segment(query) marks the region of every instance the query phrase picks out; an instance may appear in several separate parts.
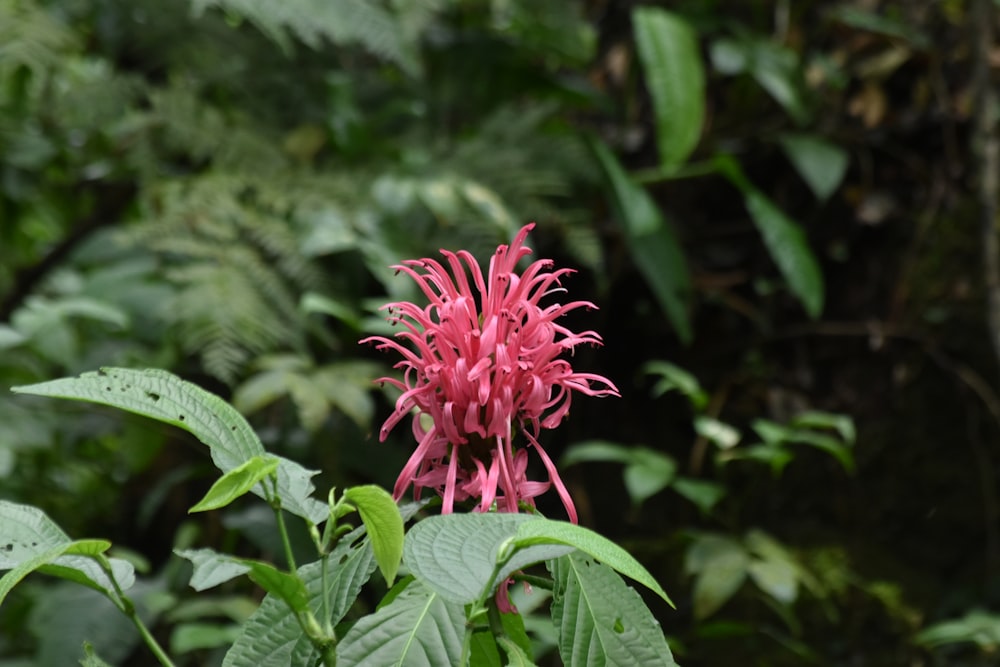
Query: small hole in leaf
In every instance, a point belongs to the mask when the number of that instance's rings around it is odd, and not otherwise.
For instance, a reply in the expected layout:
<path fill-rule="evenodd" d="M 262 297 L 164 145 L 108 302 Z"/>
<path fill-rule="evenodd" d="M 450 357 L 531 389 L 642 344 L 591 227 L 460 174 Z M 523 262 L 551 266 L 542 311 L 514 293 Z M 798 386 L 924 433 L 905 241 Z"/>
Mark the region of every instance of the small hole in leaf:
<path fill-rule="evenodd" d="M 178 416 L 178 418 L 180 421 L 184 421 L 185 420 L 185 416 L 182 414 Z"/>
<path fill-rule="evenodd" d="M 623 633 L 625 629 L 622 623 L 620 618 L 616 618 L 613 628 L 615 632 L 619 634 Z"/>
<path fill-rule="evenodd" d="M 160 399 L 160 395 L 154 392 L 148 392 L 147 390 L 146 394 L 148 397 L 154 401 L 158 401 Z"/>

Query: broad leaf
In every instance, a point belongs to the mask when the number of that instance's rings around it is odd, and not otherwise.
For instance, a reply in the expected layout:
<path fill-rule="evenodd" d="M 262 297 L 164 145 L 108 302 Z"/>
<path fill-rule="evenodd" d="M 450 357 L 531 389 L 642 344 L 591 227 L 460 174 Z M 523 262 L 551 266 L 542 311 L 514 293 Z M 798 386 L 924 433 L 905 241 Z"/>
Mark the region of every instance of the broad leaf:
<path fill-rule="evenodd" d="M 731 156 L 718 156 L 716 160 L 717 167 L 743 194 L 745 204 L 771 256 L 777 265 L 790 289 L 802 303 L 810 317 L 817 318 L 822 311 L 824 298 L 824 284 L 822 272 L 801 227 L 793 221 L 747 179 L 738 163 Z"/>
<path fill-rule="evenodd" d="M 746 549 L 738 542 L 727 537 L 714 535 L 702 535 L 688 549 L 685 561 L 685 571 L 696 576 L 694 591 L 694 614 L 697 619 L 704 619 L 716 611 L 739 590 L 746 578 L 750 559 Z"/>
<path fill-rule="evenodd" d="M 438 667 L 444 665 L 460 665 L 466 622 L 464 607 L 460 604 L 449 601 L 417 580 L 413 582 L 389 604 L 374 613 L 359 620 L 344 637 L 337 648 L 338 664 L 347 667 L 362 665 L 394 665 L 410 667 Z"/>
<path fill-rule="evenodd" d="M 388 492 L 378 486 L 368 485 L 348 488 L 344 494 L 345 499 L 357 508 L 368 533 L 376 561 L 387 585 L 391 586 L 402 558 L 404 539 L 404 524 L 399 508 Z"/>
<path fill-rule="evenodd" d="M 37 384 L 12 388 L 14 392 L 86 401 L 115 407 L 177 426 L 191 433 L 210 448 L 213 463 L 226 473 L 256 456 L 264 456 L 266 452 L 256 434 L 240 413 L 220 398 L 168 372 L 156 369 L 138 370 L 119 368 L 105 368 L 99 371 L 86 373 L 76 378 L 65 378 Z M 283 509 L 319 524 L 326 516 L 326 506 L 309 496 L 315 488 L 309 479 L 317 473 L 280 456 L 278 461 L 278 492 Z M 260 484 L 251 490 L 259 497 L 268 497 Z"/>
<path fill-rule="evenodd" d="M 486 592 L 491 592 L 513 572 L 528 565 L 564 555 L 573 549 L 551 544 L 527 545 L 509 557 L 498 576 L 492 578 L 494 567 L 500 557 L 500 547 L 514 537 L 520 526 L 542 520 L 532 515 L 500 513 L 472 513 L 434 516 L 423 519 L 408 531 L 404 545 L 404 563 L 415 576 L 448 601 L 463 604 L 473 603 Z"/>
<path fill-rule="evenodd" d="M 672 601 L 652 575 L 630 554 L 612 541 L 591 530 L 575 524 L 541 518 L 525 522 L 518 526 L 512 545 L 521 548 L 544 544 L 561 544 L 574 547 L 649 588 L 673 607 Z"/>
<path fill-rule="evenodd" d="M 103 567 L 109 568 L 123 591 L 134 584 L 134 570 L 130 563 L 117 559 L 107 559 L 103 554 L 111 545 L 105 540 L 72 540 L 38 508 L 0 500 L 0 523 L 3 527 L 0 533 L 0 570 L 9 570 L 0 580 L 0 604 L 15 585 L 32 572 L 37 571 L 71 580 L 113 597 L 114 587 Z"/>
<path fill-rule="evenodd" d="M 257 611 L 246 621 L 239 636 L 225 656 L 222 667 L 287 667 L 291 665 L 315 664 L 318 654 L 302 630 L 295 616 L 278 596 L 269 594 L 264 599 Z M 370 543 L 366 540 L 356 543 L 364 533 L 364 528 L 359 528 L 345 536 L 328 557 L 327 595 L 329 600 L 330 623 L 335 625 L 342 619 L 356 599 L 363 585 L 368 581 L 376 566 Z M 319 561 L 299 567 L 297 574 L 305 584 L 310 608 L 320 621 L 322 591 L 321 565 Z"/>
<path fill-rule="evenodd" d="M 683 252 L 673 229 L 649 194 L 626 173 L 611 152 L 602 142 L 594 140 L 592 147 L 606 175 L 611 190 L 613 206 L 636 264 L 653 291 L 681 341 L 688 344 L 692 337 L 691 325 L 687 310 L 692 288 Z"/>
<path fill-rule="evenodd" d="M 222 508 L 248 492 L 257 484 L 268 477 L 276 471 L 279 464 L 278 458 L 257 455 L 229 471 L 217 480 L 201 500 L 188 511 L 192 513 Z"/>
<path fill-rule="evenodd" d="M 559 652 L 566 667 L 603 667 L 609 665 L 671 666 L 675 663 L 660 626 L 635 590 L 629 587 L 611 568 L 596 562 L 580 553 L 573 553 L 550 562 L 549 567 L 554 580 L 553 600 L 551 611 L 553 621 L 559 631 Z"/>
<path fill-rule="evenodd" d="M 633 21 L 638 54 L 645 73 L 645 82 L 653 103 L 661 165 L 667 169 L 675 168 L 684 163 L 699 141 L 705 112 L 705 78 L 700 50 L 696 33 L 685 21 L 676 14 L 654 7 L 638 7 L 633 12 Z"/>

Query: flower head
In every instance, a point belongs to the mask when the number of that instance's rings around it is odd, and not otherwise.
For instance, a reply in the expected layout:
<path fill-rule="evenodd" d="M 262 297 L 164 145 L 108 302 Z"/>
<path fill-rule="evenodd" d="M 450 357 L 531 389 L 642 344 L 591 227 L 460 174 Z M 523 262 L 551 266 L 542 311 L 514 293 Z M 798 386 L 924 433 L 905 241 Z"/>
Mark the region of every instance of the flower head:
<path fill-rule="evenodd" d="M 392 339 L 375 335 L 360 342 L 375 342 L 378 349 L 395 351 L 403 357 L 394 367 L 403 371 L 402 379 L 391 377 L 379 378 L 403 391 L 381 429 L 380 441 L 407 415 L 412 415 L 411 427 L 418 445 L 396 481 L 393 494 L 397 501 L 412 483 L 417 498 L 422 488 L 432 488 L 443 497 L 443 513 L 451 513 L 455 500 L 478 499 L 478 511 L 488 511 L 495 501 L 500 511 L 517 512 L 519 501 L 534 506 L 534 498 L 554 485 L 572 522 L 577 522 L 575 507 L 550 457 L 538 442 L 539 431 L 556 427 L 569 412 L 573 391 L 592 396 L 620 395 L 615 385 L 601 375 L 577 372 L 561 355 L 584 343 L 599 345 L 602 338 L 594 331 L 575 333 L 558 324 L 559 317 L 574 309 L 596 307 L 585 300 L 541 306 L 544 297 L 563 291 L 559 279 L 573 271 L 567 268 L 552 270 L 552 260 L 537 260 L 520 273 L 515 270 L 519 260 L 532 252 L 523 245 L 534 223 L 523 226 L 510 245 L 500 245 L 491 259 L 487 276 L 469 251 L 441 251 L 447 266 L 433 259 L 410 260 L 393 267 L 413 279 L 430 302 L 423 308 L 409 301 L 387 304 L 390 322 L 404 326 Z M 515 428 L 523 434 L 548 471 L 549 482 L 527 480 L 528 449 L 514 447 Z"/>

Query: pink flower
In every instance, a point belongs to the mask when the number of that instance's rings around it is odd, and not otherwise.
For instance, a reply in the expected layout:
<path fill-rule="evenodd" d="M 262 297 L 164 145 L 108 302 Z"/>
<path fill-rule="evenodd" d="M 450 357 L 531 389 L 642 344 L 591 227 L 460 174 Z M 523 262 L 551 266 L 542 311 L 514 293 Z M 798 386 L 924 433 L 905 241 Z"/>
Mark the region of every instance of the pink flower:
<path fill-rule="evenodd" d="M 403 391 L 380 432 L 382 442 L 401 419 L 411 414 L 411 427 L 418 445 L 396 481 L 393 496 L 398 500 L 412 483 L 417 499 L 422 488 L 432 488 L 443 497 L 443 513 L 452 513 L 455 500 L 478 499 L 477 511 L 488 511 L 495 501 L 500 511 L 517 512 L 519 501 L 533 507 L 535 498 L 554 485 L 572 522 L 578 521 L 575 507 L 550 457 L 538 442 L 539 431 L 556 427 L 569 412 L 573 391 L 592 396 L 620 395 L 613 383 L 598 374 L 576 372 L 561 355 L 584 343 L 599 345 L 602 338 L 595 332 L 574 333 L 557 323 L 562 314 L 581 307 L 596 308 L 585 300 L 542 306 L 540 300 L 563 290 L 559 278 L 574 272 L 567 268 L 552 270 L 552 260 L 537 260 L 519 274 L 515 269 L 519 260 L 532 252 L 522 245 L 534 223 L 522 227 L 510 246 L 500 245 L 491 259 L 487 278 L 469 251 L 441 251 L 448 267 L 432 259 L 410 260 L 393 267 L 413 278 L 430 302 L 425 308 L 409 302 L 388 303 L 389 322 L 405 327 L 391 339 L 375 335 L 360 342 L 376 342 L 378 349 L 395 351 L 403 357 L 394 367 L 403 371 L 402 380 L 391 377 L 379 378 Z M 528 449 L 514 447 L 515 428 L 521 431 L 548 471 L 549 482 L 527 480 Z"/>

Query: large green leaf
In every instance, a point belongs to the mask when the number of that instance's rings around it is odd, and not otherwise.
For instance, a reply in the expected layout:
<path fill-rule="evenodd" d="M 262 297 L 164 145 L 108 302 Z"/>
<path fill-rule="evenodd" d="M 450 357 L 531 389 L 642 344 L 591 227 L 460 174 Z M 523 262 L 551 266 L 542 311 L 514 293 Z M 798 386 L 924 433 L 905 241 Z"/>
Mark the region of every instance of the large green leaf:
<path fill-rule="evenodd" d="M 391 586 L 402 558 L 404 539 L 404 523 L 398 507 L 390 494 L 380 487 L 373 485 L 351 487 L 345 491 L 344 498 L 358 509 L 372 544 L 373 553 L 387 585 Z"/>
<path fill-rule="evenodd" d="M 408 531 L 404 545 L 404 563 L 415 576 L 448 601 L 463 604 L 471 603 L 479 599 L 487 589 L 491 592 L 513 572 L 528 565 L 564 555 L 573 549 L 562 545 L 544 544 L 522 549 L 512 555 L 496 577 L 492 577 L 501 546 L 515 536 L 520 525 L 541 520 L 533 515 L 501 513 L 472 513 L 433 516 L 423 519 Z"/>
<path fill-rule="evenodd" d="M 318 654 L 287 605 L 277 595 L 267 594 L 258 609 L 245 623 L 239 636 L 225 656 L 222 667 L 287 667 L 291 665 L 315 664 Z M 368 581 L 376 566 L 369 540 L 356 543 L 364 533 L 364 528 L 358 528 L 345 536 L 328 557 L 327 597 L 329 601 L 330 623 L 335 625 L 342 619 L 356 599 L 363 585 Z M 297 573 L 305 584 L 310 608 L 320 621 L 322 588 L 321 563 L 317 561 L 300 567 Z"/>
<path fill-rule="evenodd" d="M 740 190 L 744 197 L 744 202 L 771 255 L 792 292 L 798 297 L 811 317 L 818 317 L 822 311 L 824 298 L 824 279 L 819 265 L 809 246 L 802 228 L 790 218 L 762 192 L 748 180 L 739 164 L 731 156 L 723 155 L 716 158 L 717 169 Z"/>
<path fill-rule="evenodd" d="M 677 15 L 659 8 L 637 7 L 633 12 L 633 22 L 639 57 L 645 73 L 645 81 L 653 102 L 661 165 L 668 170 L 683 164 L 699 141 L 704 116 L 705 98 L 705 78 L 700 50 L 696 33 L 689 24 Z"/>
<path fill-rule="evenodd" d="M 553 621 L 559 631 L 559 652 L 566 666 L 603 667 L 609 665 L 671 666 L 676 664 L 660 626 L 635 590 L 630 587 L 610 568 L 579 553 L 574 553 L 549 562 L 549 567 L 554 580 L 553 600 L 551 611 Z"/>
<path fill-rule="evenodd" d="M 407 667 L 439 667 L 445 665 L 460 665 L 466 619 L 463 605 L 449 601 L 416 579 L 408 585 L 391 603 L 380 608 L 374 613 L 359 620 L 344 637 L 337 648 L 338 664 L 344 667 L 379 665 Z"/>
<path fill-rule="evenodd" d="M 110 596 L 114 596 L 116 587 L 104 569 L 109 569 L 116 580 L 117 586 L 123 590 L 130 588 L 134 582 L 134 570 L 131 564 L 119 559 L 108 559 L 102 554 L 111 546 L 106 540 L 72 540 L 38 508 L 0 500 L 0 570 L 9 570 L 0 580 L 0 605 L 14 586 L 30 573 L 38 571 L 80 583 Z"/>
<path fill-rule="evenodd" d="M 613 206 L 626 237 L 632 256 L 681 340 L 687 344 L 693 337 L 687 310 L 691 291 L 691 283 L 682 249 L 673 229 L 649 194 L 625 172 L 610 150 L 600 140 L 593 140 L 592 147 L 606 175 L 611 190 Z"/>
<path fill-rule="evenodd" d="M 524 522 L 517 526 L 516 534 L 511 543 L 516 548 L 534 547 L 543 544 L 561 544 L 574 547 L 649 588 L 667 602 L 673 606 L 669 597 L 652 575 L 630 554 L 612 541 L 589 529 L 571 523 L 540 518 L 530 521 Z"/>
<path fill-rule="evenodd" d="M 177 426 L 191 433 L 210 448 L 213 462 L 224 472 L 228 472 L 254 457 L 266 455 L 262 444 L 248 423 L 234 408 L 218 397 L 168 372 L 156 369 L 138 370 L 119 368 L 105 368 L 99 371 L 86 373 L 76 378 L 64 378 L 47 382 L 12 388 L 15 392 L 85 401 L 112 406 Z M 278 494 L 284 509 L 318 523 L 327 515 L 326 505 L 309 496 L 315 488 L 309 479 L 317 473 L 281 457 L 278 462 Z M 258 496 L 268 497 L 259 483 L 252 491 Z"/>

